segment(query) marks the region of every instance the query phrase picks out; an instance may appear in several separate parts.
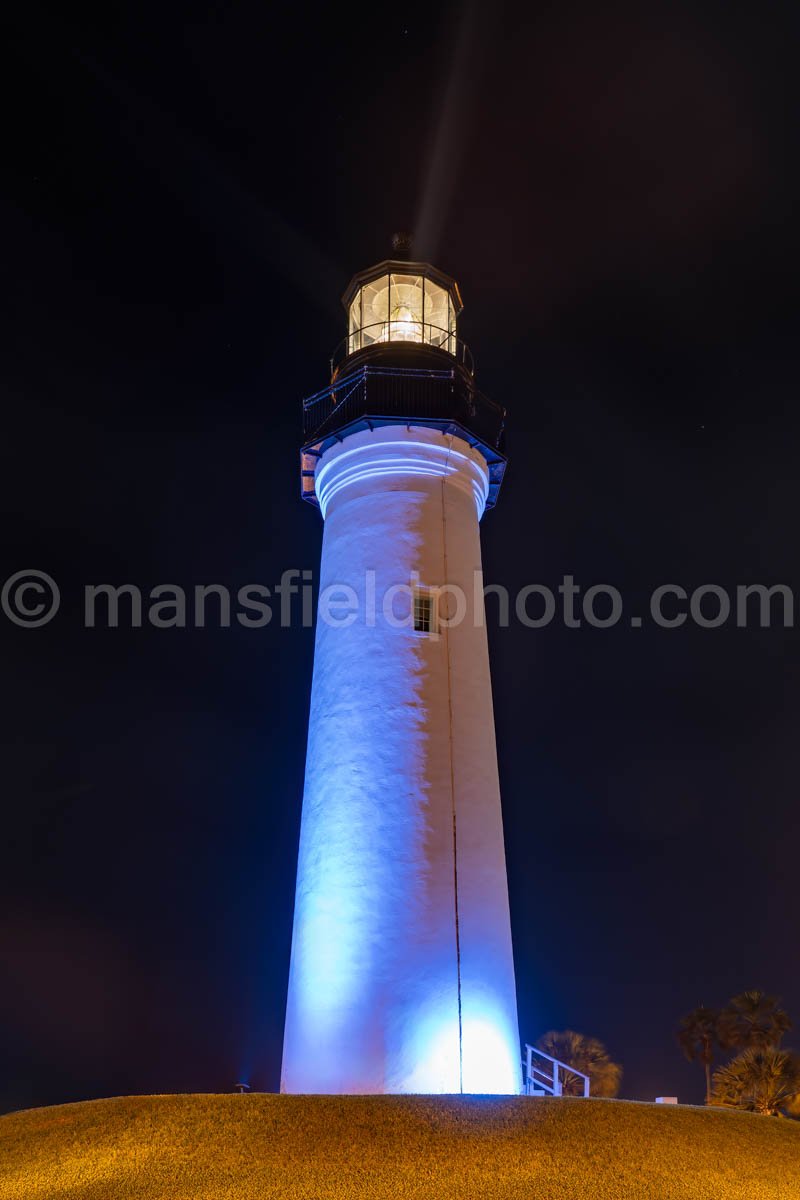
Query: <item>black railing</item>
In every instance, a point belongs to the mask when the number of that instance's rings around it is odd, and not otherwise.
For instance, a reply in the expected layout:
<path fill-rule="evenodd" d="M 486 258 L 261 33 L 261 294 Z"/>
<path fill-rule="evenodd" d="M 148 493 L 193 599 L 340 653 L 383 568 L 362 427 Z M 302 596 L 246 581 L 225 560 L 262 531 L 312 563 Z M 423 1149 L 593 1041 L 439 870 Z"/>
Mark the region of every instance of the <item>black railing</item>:
<path fill-rule="evenodd" d="M 345 367 L 345 359 L 362 351 L 391 345 L 432 347 L 448 354 L 472 376 L 475 372 L 474 358 L 467 344 L 457 337 L 455 331 L 442 328 L 420 320 L 392 321 L 387 320 L 350 331 L 336 347 L 330 359 L 332 375 Z"/>
<path fill-rule="evenodd" d="M 501 452 L 506 412 L 477 389 L 461 369 L 441 370 L 386 368 L 365 365 L 336 379 L 329 387 L 303 401 L 303 430 L 305 443 L 322 439 L 362 418 L 372 417 L 397 423 L 416 420 L 430 424 L 457 423 L 486 445 Z"/>

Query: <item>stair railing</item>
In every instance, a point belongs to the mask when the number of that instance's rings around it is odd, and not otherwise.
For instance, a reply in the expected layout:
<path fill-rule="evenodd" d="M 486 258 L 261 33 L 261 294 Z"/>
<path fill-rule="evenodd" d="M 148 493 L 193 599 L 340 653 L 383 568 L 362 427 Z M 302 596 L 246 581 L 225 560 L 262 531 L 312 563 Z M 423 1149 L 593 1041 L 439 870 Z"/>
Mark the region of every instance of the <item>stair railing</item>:
<path fill-rule="evenodd" d="M 573 1076 L 582 1081 L 583 1097 L 588 1098 L 590 1094 L 590 1079 L 588 1075 L 526 1043 L 525 1072 L 525 1095 L 541 1095 L 562 1096 L 566 1077 Z M 546 1060 L 546 1067 L 540 1060 Z"/>

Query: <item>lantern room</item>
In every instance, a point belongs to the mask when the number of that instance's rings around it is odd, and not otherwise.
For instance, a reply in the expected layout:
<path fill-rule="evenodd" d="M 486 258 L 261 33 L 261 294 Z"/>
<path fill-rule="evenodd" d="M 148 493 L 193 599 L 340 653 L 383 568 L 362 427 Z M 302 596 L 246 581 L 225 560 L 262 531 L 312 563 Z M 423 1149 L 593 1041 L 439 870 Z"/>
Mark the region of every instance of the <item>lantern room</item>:
<path fill-rule="evenodd" d="M 461 306 L 456 283 L 444 277 L 434 278 L 434 270 L 425 264 L 403 264 L 404 269 L 383 269 L 385 264 L 378 264 L 379 273 L 370 278 L 354 280 L 345 298 L 348 315 L 348 355 L 375 344 L 402 342 L 429 345 L 456 355 L 456 322 Z"/>
<path fill-rule="evenodd" d="M 471 373 L 471 364 L 457 336 L 457 320 L 463 306 L 456 281 L 428 263 L 411 261 L 411 240 L 408 234 L 396 234 L 393 239 L 394 257 L 383 261 L 354 276 L 341 299 L 347 313 L 347 336 L 339 354 L 347 357 L 374 348 L 378 350 L 389 343 L 401 343 L 433 348 L 461 360 Z"/>

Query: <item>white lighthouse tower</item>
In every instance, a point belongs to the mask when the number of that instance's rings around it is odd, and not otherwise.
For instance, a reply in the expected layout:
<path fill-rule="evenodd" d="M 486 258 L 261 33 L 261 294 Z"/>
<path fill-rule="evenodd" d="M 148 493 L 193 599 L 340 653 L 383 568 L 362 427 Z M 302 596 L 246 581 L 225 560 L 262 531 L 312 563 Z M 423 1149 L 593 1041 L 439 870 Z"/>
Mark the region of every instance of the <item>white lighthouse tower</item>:
<path fill-rule="evenodd" d="M 424 262 L 410 262 L 407 239 L 395 238 L 395 256 L 354 277 L 344 296 L 349 328 L 328 389 L 304 403 L 303 496 L 322 510 L 324 535 L 281 1086 L 288 1093 L 518 1093 L 521 1089 L 520 1051 L 489 664 L 483 605 L 479 520 L 496 499 L 505 466 L 502 444 L 505 411 L 477 391 L 469 353 L 456 334 L 461 301 L 456 282 Z"/>

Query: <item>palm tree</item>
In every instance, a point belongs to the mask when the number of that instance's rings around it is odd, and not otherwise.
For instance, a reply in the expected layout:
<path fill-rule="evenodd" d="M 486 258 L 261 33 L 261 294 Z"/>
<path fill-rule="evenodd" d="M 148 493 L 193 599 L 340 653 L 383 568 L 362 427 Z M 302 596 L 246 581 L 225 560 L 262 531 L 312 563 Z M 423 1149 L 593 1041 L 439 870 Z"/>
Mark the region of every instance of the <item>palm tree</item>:
<path fill-rule="evenodd" d="M 720 1015 L 720 1042 L 726 1048 L 735 1049 L 777 1047 L 785 1033 L 793 1027 L 787 1012 L 781 1008 L 779 999 L 754 988 L 741 993 L 730 1000 Z"/>
<path fill-rule="evenodd" d="M 783 1115 L 784 1110 L 792 1107 L 800 1095 L 800 1058 L 790 1051 L 771 1046 L 764 1047 L 752 1046 L 744 1050 L 730 1062 L 715 1072 L 712 1103 L 767 1115 Z"/>
<path fill-rule="evenodd" d="M 706 1081 L 706 1104 L 710 1103 L 711 1095 L 711 1067 L 713 1062 L 715 1049 L 720 1043 L 720 1012 L 700 1005 L 681 1019 L 677 1033 L 677 1040 L 688 1061 L 699 1061 L 704 1065 Z"/>
<path fill-rule="evenodd" d="M 622 1075 L 622 1066 L 612 1061 L 604 1044 L 596 1038 L 586 1036 L 570 1030 L 560 1031 L 549 1031 L 537 1040 L 536 1046 L 545 1053 L 590 1077 L 590 1096 L 613 1098 L 618 1094 Z M 583 1096 L 583 1082 L 579 1077 L 566 1070 L 561 1070 L 563 1095 Z"/>

